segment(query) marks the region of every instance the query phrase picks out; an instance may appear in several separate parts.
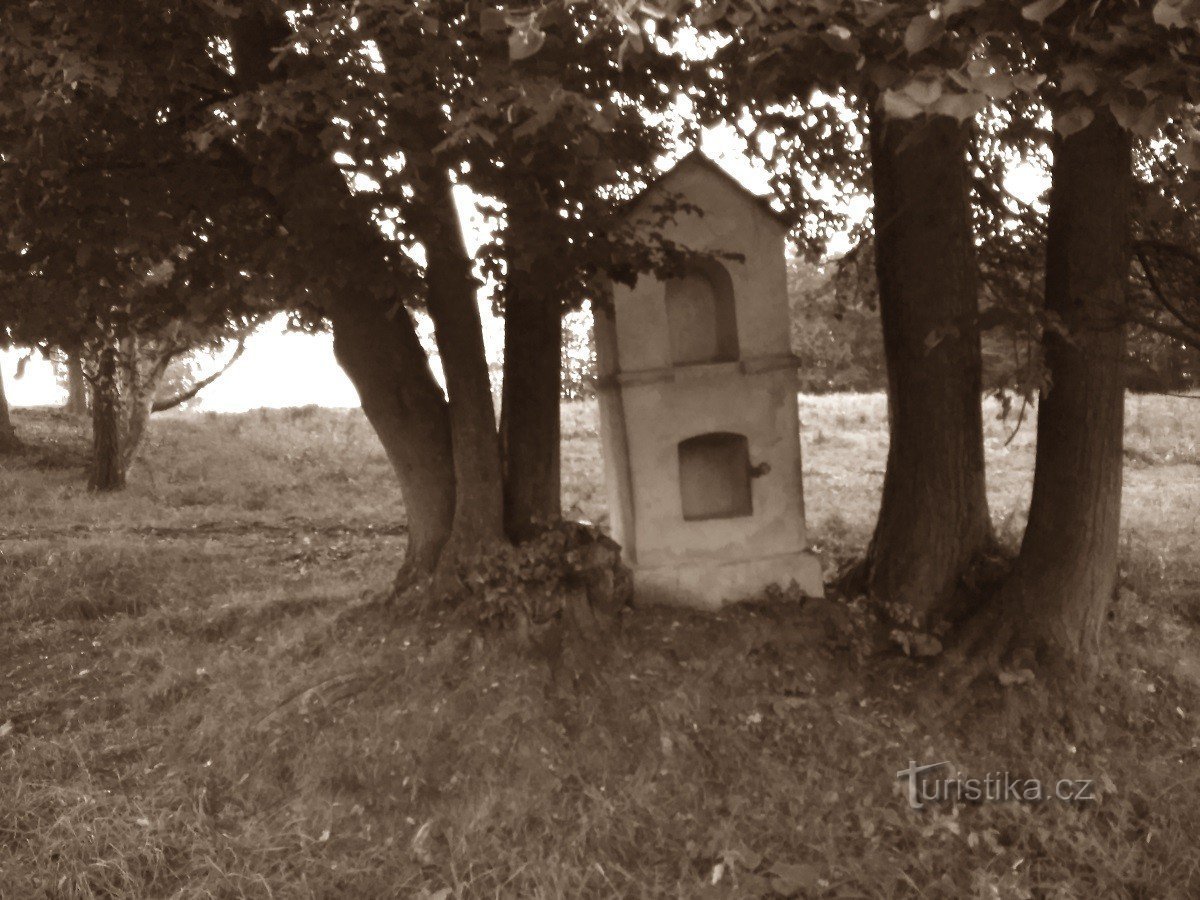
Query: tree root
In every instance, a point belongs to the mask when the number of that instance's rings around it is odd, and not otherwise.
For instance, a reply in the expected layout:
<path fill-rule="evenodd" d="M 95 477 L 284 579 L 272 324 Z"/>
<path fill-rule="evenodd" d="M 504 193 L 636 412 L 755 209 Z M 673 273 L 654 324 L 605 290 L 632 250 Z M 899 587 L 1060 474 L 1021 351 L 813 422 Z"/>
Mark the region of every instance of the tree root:
<path fill-rule="evenodd" d="M 1010 617 L 1003 615 L 1003 604 L 995 597 L 975 614 L 961 624 L 943 660 L 943 667 L 949 674 L 951 689 L 956 693 L 966 691 L 981 679 L 990 674 L 998 674 L 1006 657 L 1016 652 L 1017 629 Z"/>
<path fill-rule="evenodd" d="M 890 625 L 906 628 L 914 627 L 940 634 L 944 628 L 956 627 L 977 617 L 1010 569 L 1010 562 L 991 535 L 962 572 L 947 601 L 935 608 L 915 609 L 893 602 L 894 598 L 878 595 L 871 583 L 875 562 L 870 547 L 864 556 L 845 565 L 833 582 L 834 591 L 847 598 L 866 597 L 884 616 Z"/>
<path fill-rule="evenodd" d="M 1093 673 L 1088 664 L 1056 639 L 1053 631 L 1021 585 L 1010 581 L 992 595 L 976 613 L 960 624 L 943 659 L 941 677 L 953 693 L 962 694 L 984 679 L 993 676 L 1002 687 L 1012 687 L 1036 680 L 1057 693 L 1074 693 L 1089 683 Z"/>
<path fill-rule="evenodd" d="M 832 584 L 834 591 L 842 596 L 850 598 L 864 595 L 868 593 L 871 562 L 869 552 L 867 556 L 848 562 L 835 577 Z"/>

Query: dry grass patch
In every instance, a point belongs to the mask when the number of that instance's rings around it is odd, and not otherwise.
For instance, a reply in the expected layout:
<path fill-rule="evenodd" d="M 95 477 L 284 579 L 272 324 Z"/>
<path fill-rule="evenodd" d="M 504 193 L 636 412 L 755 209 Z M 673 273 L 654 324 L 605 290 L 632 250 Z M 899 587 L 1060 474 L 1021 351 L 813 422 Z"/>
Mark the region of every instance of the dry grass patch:
<path fill-rule="evenodd" d="M 712 616 L 639 609 L 598 666 L 573 682 L 553 678 L 544 658 L 450 615 L 418 617 L 371 602 L 399 563 L 404 514 L 381 452 L 358 413 L 312 411 L 174 417 L 157 422 L 145 469 L 125 498 L 90 498 L 63 472 L 23 464 L 0 474 L 10 516 L 0 535 L 0 897 L 687 897 L 1182 898 L 1200 895 L 1200 786 L 1199 521 L 1185 488 L 1197 468 L 1182 459 L 1200 424 L 1168 401 L 1146 399 L 1130 416 L 1132 439 L 1150 461 L 1128 469 L 1122 562 L 1128 589 L 1115 607 L 1103 678 L 1066 721 L 1035 684 L 1005 689 L 990 684 L 960 703 L 943 696 L 923 665 L 891 656 L 864 658 L 848 609 L 755 603 Z M 809 529 L 828 561 L 862 551 L 875 514 L 885 455 L 883 397 L 802 398 Z M 1096 779 L 1097 803 L 958 803 L 911 811 L 895 774 L 912 760 L 950 760 L 965 773 Z M 1012 440 L 990 406 L 987 433 L 992 510 L 1010 541 L 1019 535 L 1032 467 L 1031 431 Z M 602 469 L 593 403 L 564 408 L 566 504 L 595 521 L 605 520 Z"/>

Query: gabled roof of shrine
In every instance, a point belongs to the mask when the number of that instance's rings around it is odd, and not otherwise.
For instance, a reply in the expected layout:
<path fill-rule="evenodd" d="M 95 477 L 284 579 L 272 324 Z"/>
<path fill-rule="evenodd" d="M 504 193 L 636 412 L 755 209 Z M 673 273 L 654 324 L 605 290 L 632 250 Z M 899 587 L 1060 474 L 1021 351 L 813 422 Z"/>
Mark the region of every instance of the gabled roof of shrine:
<path fill-rule="evenodd" d="M 705 171 L 716 176 L 735 189 L 738 193 L 789 232 L 794 224 L 787 216 L 774 208 L 769 201 L 769 197 L 752 192 L 740 181 L 697 147 L 679 160 L 676 164 L 649 183 L 646 188 L 630 201 L 627 207 L 632 208 L 656 189 L 663 187 L 676 175 L 688 168 L 699 167 Z"/>

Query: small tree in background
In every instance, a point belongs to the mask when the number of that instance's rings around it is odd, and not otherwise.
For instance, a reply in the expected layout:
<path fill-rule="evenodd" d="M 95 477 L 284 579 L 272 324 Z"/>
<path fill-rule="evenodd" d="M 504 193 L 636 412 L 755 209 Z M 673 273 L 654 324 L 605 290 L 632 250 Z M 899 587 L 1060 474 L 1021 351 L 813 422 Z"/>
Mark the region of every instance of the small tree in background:
<path fill-rule="evenodd" d="M 4 388 L 3 375 L 0 372 L 0 453 L 9 453 L 20 449 L 22 445 L 11 422 L 9 406 Z"/>
<path fill-rule="evenodd" d="M 59 384 L 66 389 L 67 395 L 64 411 L 71 415 L 84 416 L 90 412 L 90 405 L 80 352 L 76 349 L 61 354 L 62 360 L 56 359 L 56 372 L 59 372 Z"/>
<path fill-rule="evenodd" d="M 0 128 L 5 164 L 0 170 L 0 202 L 8 239 L 0 251 L 0 319 L 12 338 L 28 346 L 70 348 L 90 389 L 93 430 L 91 488 L 101 491 L 120 489 L 144 431 L 157 386 L 172 357 L 239 329 L 267 306 L 276 286 L 267 273 L 271 237 L 258 196 L 231 181 L 189 138 L 195 98 L 187 79 L 195 71 L 183 45 L 205 55 L 205 42 L 186 30 L 162 30 L 162 9 L 130 3 L 119 13 L 62 3 L 29 8 L 6 7 L 0 15 L 0 27 L 17 38 L 0 44 L 0 69 L 15 101 L 0 107 Z M 172 64 L 177 79 L 163 77 Z"/>

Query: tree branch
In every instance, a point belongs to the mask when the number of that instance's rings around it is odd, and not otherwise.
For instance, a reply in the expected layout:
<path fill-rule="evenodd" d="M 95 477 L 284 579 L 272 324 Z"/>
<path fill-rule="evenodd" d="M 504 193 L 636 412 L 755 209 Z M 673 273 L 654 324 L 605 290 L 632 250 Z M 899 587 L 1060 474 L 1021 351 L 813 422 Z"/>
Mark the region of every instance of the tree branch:
<path fill-rule="evenodd" d="M 1185 327 L 1190 331 L 1200 334 L 1200 323 L 1194 321 L 1172 302 L 1167 298 L 1166 294 L 1153 271 L 1143 248 L 1139 246 L 1135 250 L 1136 255 L 1151 291 L 1157 298 L 1161 305 Z"/>
<path fill-rule="evenodd" d="M 166 400 L 156 400 L 150 410 L 154 413 L 166 411 L 175 408 L 197 396 L 201 391 L 219 378 L 243 355 L 246 344 L 246 337 L 241 337 L 233 355 L 221 369 L 196 383 L 190 388 L 173 397 Z"/>
<path fill-rule="evenodd" d="M 1139 250 L 1148 249 L 1170 253 L 1183 258 L 1193 265 L 1200 267 L 1200 256 L 1187 247 L 1179 244 L 1157 238 L 1143 237 L 1135 242 L 1135 249 Z"/>
<path fill-rule="evenodd" d="M 1144 315 L 1128 308 L 1124 314 L 1124 318 L 1128 321 L 1176 340 L 1196 350 L 1200 350 L 1200 333 L 1194 333 L 1181 327 L 1169 325 L 1158 321 L 1151 316 Z"/>

